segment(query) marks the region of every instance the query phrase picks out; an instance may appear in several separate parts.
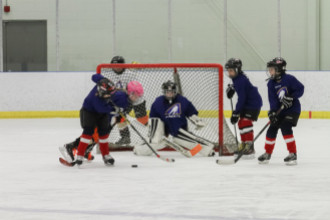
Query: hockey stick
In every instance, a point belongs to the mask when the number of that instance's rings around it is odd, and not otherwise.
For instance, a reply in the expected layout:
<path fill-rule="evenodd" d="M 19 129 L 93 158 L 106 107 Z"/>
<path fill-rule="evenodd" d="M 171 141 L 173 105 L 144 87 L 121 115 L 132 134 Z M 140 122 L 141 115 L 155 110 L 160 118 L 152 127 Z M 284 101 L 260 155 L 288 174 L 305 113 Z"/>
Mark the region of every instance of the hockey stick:
<path fill-rule="evenodd" d="M 216 160 L 216 163 L 220 165 L 228 165 L 237 163 L 241 158 L 243 156 L 244 152 L 245 151 L 241 150 L 238 155 L 234 160 L 219 160 L 221 159 Z M 256 143 L 255 142 L 260 136 L 267 128 L 271 123 L 269 120 L 267 123 L 256 136 L 253 141 L 252 144 Z M 283 104 L 280 108 L 280 109 L 277 110 L 276 115 L 278 115 L 284 108 Z"/>
<path fill-rule="evenodd" d="M 235 138 L 237 146 L 239 145 L 238 140 L 237 131 L 235 123 L 233 126 L 234 128 Z M 234 111 L 232 98 L 230 99 L 231 105 L 232 115 Z"/>
<path fill-rule="evenodd" d="M 171 147 L 185 156 L 189 158 L 193 157 L 194 156 L 199 152 L 203 149 L 202 148 L 200 144 L 197 144 L 193 149 L 189 150 L 184 149 L 184 148 L 177 144 L 169 140 L 168 138 L 164 137 L 163 140 Z"/>
<path fill-rule="evenodd" d="M 220 146 L 218 144 L 218 143 L 213 142 L 203 137 L 196 135 L 196 134 L 189 131 L 185 131 L 191 134 L 192 135 L 194 135 L 194 139 L 199 142 L 203 143 L 203 142 L 205 143 L 206 142 L 211 144 L 215 146 L 216 147 Z"/>
<path fill-rule="evenodd" d="M 62 165 L 70 167 L 74 167 L 72 166 L 76 165 L 76 161 L 72 162 L 69 162 L 64 159 L 65 158 L 59 157 L 59 161 Z"/>
<path fill-rule="evenodd" d="M 156 156 L 158 158 L 164 161 L 169 162 L 175 162 L 175 160 L 171 158 L 166 158 L 158 154 L 157 152 L 148 142 L 136 128 L 127 118 L 122 112 L 119 113 L 121 116 L 130 126 L 138 135 L 150 149 Z"/>

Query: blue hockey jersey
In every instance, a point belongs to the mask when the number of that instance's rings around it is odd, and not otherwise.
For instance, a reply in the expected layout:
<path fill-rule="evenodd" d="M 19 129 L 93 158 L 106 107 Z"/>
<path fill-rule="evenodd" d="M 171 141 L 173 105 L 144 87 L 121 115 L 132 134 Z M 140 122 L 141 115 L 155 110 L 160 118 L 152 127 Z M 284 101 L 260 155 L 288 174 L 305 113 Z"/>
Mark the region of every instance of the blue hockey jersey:
<path fill-rule="evenodd" d="M 198 115 L 198 112 L 191 102 L 186 98 L 178 94 L 171 104 L 169 102 L 164 96 L 159 96 L 152 104 L 149 117 L 151 118 L 153 117 L 160 118 L 164 122 L 165 128 L 165 133 L 175 136 L 177 135 L 180 128 L 187 129 L 187 118 L 195 114 Z"/>
<path fill-rule="evenodd" d="M 281 114 L 293 113 L 297 113 L 300 114 L 301 110 L 301 106 L 299 100 L 299 98 L 303 95 L 304 91 L 304 85 L 300 82 L 293 76 L 289 74 L 284 73 L 282 76 L 281 80 L 278 82 L 274 80 L 270 80 L 267 85 L 268 87 L 268 95 L 270 106 L 270 110 L 275 111 L 276 111 L 281 107 L 281 103 L 280 101 L 283 97 L 284 95 L 289 96 L 293 98 L 293 103 L 292 107 L 289 108 L 282 111 Z"/>
<path fill-rule="evenodd" d="M 128 96 L 125 92 L 119 91 L 114 92 L 111 96 L 110 99 L 105 99 L 101 98 L 96 95 L 97 91 L 97 86 L 95 86 L 88 95 L 85 99 L 83 104 L 83 108 L 87 110 L 87 111 L 99 113 L 107 113 L 114 112 L 115 110 L 113 103 L 120 108 L 125 109 L 129 106 L 129 103 Z"/>
<path fill-rule="evenodd" d="M 237 114 L 241 113 L 242 110 L 259 110 L 262 106 L 262 99 L 259 93 L 257 88 L 253 86 L 245 74 L 238 74 L 237 77 L 236 77 L 232 79 L 235 91 L 237 92 L 238 98 L 238 99 L 234 113 Z"/>

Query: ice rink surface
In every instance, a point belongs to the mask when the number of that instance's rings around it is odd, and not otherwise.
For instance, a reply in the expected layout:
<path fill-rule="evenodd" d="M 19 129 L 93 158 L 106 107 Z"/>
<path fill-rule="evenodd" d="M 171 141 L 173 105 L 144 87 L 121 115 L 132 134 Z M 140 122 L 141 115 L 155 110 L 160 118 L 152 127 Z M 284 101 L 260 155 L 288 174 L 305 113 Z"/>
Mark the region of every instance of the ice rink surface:
<path fill-rule="evenodd" d="M 330 219 L 330 156 L 329 151 L 330 120 L 300 120 L 298 127 L 294 131 L 298 149 L 298 166 L 284 166 L 283 159 L 287 154 L 286 146 L 280 134 L 270 165 L 259 165 L 256 160 L 242 160 L 232 166 L 220 166 L 215 163 L 216 158 L 186 158 L 175 152 L 160 152 L 176 159 L 175 163 L 170 164 L 152 157 L 138 157 L 129 152 L 113 152 L 116 162 L 115 167 L 105 167 L 99 154 L 94 161 L 82 169 L 65 167 L 58 163 L 59 152 L 58 147 L 73 140 L 80 135 L 79 119 L 9 119 L 0 121 L 0 219 L 107 219 L 125 220 L 130 219 L 208 219 L 227 220 L 250 219 L 266 220 L 288 219 L 292 220 L 305 219 Z M 264 134 L 256 143 L 257 155 L 263 154 Z M 259 131 L 267 119 L 260 119 L 256 125 L 255 131 Z M 131 164 L 138 164 L 140 168 L 131 168 Z"/>

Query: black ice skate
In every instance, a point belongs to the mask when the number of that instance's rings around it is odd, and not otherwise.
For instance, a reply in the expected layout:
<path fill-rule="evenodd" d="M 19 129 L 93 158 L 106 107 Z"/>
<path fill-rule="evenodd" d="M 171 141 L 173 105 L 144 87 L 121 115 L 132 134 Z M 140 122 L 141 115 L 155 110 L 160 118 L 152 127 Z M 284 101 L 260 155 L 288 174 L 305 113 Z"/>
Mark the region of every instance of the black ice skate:
<path fill-rule="evenodd" d="M 284 163 L 285 161 L 286 165 L 297 165 L 297 154 L 295 153 L 291 153 L 285 158 L 284 159 Z"/>
<path fill-rule="evenodd" d="M 71 163 L 72 162 L 74 161 L 74 153 L 73 155 L 74 142 L 71 143 L 63 145 L 65 146 L 59 147 L 59 149 L 61 153 L 65 159 L 66 160 Z"/>
<path fill-rule="evenodd" d="M 105 155 L 104 157 L 103 155 L 103 160 L 106 166 L 110 166 L 114 165 L 115 161 L 113 157 L 110 155 Z"/>
<path fill-rule="evenodd" d="M 259 164 L 268 164 L 270 159 L 271 159 L 271 154 L 265 153 L 258 157 Z"/>
<path fill-rule="evenodd" d="M 120 133 L 121 138 L 115 143 L 115 147 L 120 147 L 129 146 L 131 142 L 130 136 L 130 132 L 128 128 L 128 127 L 125 128 L 119 131 Z"/>
<path fill-rule="evenodd" d="M 127 137 L 123 136 L 125 137 L 121 137 L 115 144 L 118 146 L 126 146 L 130 145 L 131 141 L 129 136 Z"/>

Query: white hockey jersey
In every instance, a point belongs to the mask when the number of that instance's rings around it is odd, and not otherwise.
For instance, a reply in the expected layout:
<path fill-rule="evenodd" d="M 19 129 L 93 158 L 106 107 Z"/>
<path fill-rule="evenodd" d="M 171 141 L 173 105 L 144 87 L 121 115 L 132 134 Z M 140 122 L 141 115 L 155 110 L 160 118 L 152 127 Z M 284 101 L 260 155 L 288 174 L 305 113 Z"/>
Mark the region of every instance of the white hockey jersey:
<path fill-rule="evenodd" d="M 115 83 L 116 88 L 126 90 L 128 83 L 132 81 L 139 81 L 137 75 L 137 73 L 138 72 L 127 69 L 125 69 L 123 73 L 119 74 L 115 73 L 112 69 L 102 69 L 101 72 L 102 75 L 110 80 Z M 137 105 L 141 104 L 144 100 L 144 98 L 143 96 L 133 103 L 133 105 Z"/>

